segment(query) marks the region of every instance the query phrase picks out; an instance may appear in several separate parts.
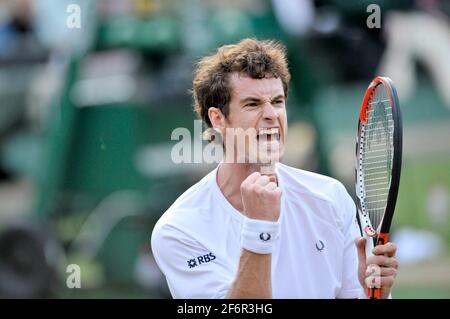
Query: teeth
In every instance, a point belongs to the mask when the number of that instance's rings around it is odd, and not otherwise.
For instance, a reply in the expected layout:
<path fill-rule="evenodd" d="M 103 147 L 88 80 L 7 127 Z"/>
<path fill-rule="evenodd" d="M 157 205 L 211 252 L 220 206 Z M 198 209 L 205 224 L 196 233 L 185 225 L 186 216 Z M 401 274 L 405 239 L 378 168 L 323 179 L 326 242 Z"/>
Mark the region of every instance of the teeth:
<path fill-rule="evenodd" d="M 266 135 L 279 134 L 279 129 L 277 128 L 272 128 L 268 129 L 260 129 L 259 131 L 259 135 Z"/>

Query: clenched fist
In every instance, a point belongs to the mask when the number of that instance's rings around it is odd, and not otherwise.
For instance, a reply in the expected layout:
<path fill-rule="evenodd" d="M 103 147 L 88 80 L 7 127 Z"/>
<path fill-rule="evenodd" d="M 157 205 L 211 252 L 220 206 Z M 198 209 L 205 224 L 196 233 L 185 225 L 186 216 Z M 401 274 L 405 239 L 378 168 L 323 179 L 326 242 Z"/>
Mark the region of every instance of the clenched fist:
<path fill-rule="evenodd" d="M 277 221 L 280 215 L 280 201 L 282 192 L 275 182 L 276 180 L 274 176 L 261 175 L 258 171 L 248 176 L 242 183 L 240 188 L 244 210 L 244 213 L 248 218 L 271 221 Z"/>

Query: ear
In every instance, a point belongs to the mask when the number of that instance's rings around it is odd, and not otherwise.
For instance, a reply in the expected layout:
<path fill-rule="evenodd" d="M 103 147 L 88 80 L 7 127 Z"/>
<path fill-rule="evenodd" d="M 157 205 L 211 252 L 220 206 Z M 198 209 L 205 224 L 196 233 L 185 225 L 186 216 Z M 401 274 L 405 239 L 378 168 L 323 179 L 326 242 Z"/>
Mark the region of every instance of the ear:
<path fill-rule="evenodd" d="M 225 117 L 220 109 L 215 107 L 210 107 L 208 110 L 208 116 L 213 127 L 214 128 L 219 129 L 223 134 L 223 130 L 225 129 Z"/>

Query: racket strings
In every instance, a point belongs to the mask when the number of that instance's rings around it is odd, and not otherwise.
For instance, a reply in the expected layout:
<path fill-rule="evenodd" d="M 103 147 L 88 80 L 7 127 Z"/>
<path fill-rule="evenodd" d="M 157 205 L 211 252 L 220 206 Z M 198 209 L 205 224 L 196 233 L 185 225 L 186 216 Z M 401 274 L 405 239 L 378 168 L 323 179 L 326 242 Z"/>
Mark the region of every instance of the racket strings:
<path fill-rule="evenodd" d="M 361 132 L 363 141 L 361 167 L 362 170 L 364 190 L 364 205 L 373 228 L 378 231 L 381 224 L 387 202 L 390 187 L 393 147 L 393 127 L 394 129 L 390 100 L 383 85 L 379 85 L 376 89 L 372 99 L 369 103 L 371 108 L 367 113 L 368 119 Z"/>

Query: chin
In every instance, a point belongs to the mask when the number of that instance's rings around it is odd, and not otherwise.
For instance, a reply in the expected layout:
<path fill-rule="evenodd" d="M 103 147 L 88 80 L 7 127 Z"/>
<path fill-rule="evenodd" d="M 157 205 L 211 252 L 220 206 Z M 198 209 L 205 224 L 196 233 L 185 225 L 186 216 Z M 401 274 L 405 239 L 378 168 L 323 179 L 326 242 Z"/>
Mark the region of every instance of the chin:
<path fill-rule="evenodd" d="M 277 163 L 281 161 L 283 154 L 283 152 L 279 152 L 281 153 L 271 154 L 260 154 L 258 158 L 259 159 L 258 163 L 261 165 L 268 165 Z"/>

